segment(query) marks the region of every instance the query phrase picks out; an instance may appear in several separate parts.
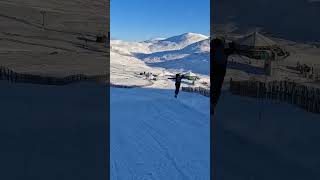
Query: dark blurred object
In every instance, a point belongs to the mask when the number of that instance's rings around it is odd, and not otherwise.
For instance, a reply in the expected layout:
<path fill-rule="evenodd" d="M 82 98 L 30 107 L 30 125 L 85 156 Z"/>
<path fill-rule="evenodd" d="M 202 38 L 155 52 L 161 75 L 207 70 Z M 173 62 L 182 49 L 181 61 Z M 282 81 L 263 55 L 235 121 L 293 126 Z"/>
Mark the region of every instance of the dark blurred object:
<path fill-rule="evenodd" d="M 108 38 L 107 37 L 106 35 L 101 35 L 103 36 L 99 35 L 96 37 L 96 42 L 101 43 L 106 43 Z"/>

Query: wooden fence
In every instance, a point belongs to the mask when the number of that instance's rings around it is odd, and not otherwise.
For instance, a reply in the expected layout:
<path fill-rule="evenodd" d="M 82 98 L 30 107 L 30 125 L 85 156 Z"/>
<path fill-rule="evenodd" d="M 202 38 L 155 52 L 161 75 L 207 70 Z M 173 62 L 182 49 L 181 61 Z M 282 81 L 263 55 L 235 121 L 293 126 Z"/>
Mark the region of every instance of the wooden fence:
<path fill-rule="evenodd" d="M 246 81 L 233 81 L 231 78 L 230 85 L 230 90 L 232 94 L 243 96 L 273 100 L 294 104 L 304 109 L 309 112 L 320 113 L 320 88 L 311 87 L 304 85 L 298 84 L 292 81 L 273 81 L 265 83 L 263 82 L 250 80 Z"/>
<path fill-rule="evenodd" d="M 210 89 L 208 89 L 201 87 L 182 87 L 182 91 L 194 93 L 197 93 L 207 97 L 210 97 Z"/>
<path fill-rule="evenodd" d="M 111 83 L 110 82 L 110 87 L 119 88 L 123 88 L 127 89 L 134 88 L 144 87 L 145 86 L 131 85 L 119 85 Z"/>
<path fill-rule="evenodd" d="M 89 76 L 81 74 L 76 74 L 63 77 L 56 77 L 40 75 L 36 75 L 25 73 L 18 73 L 13 71 L 8 68 L 0 66 L 0 80 L 5 80 L 9 81 L 13 83 L 20 83 L 18 82 L 25 83 L 41 84 L 52 85 L 64 85 L 79 81 L 83 81 L 94 80 L 98 81 L 104 79 L 106 79 L 106 75 L 97 75 Z"/>

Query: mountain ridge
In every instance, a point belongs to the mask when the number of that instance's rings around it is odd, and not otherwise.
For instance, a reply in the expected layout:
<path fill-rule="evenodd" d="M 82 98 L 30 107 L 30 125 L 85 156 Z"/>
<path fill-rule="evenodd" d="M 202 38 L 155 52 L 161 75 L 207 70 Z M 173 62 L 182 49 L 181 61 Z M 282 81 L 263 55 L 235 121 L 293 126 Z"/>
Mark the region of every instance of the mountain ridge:
<path fill-rule="evenodd" d="M 169 69 L 182 69 L 186 71 L 192 71 L 199 74 L 208 75 L 209 69 L 209 56 L 210 48 L 209 37 L 201 34 L 187 32 L 187 33 L 182 34 L 166 38 L 162 40 L 156 40 L 154 39 L 141 42 L 137 42 L 115 41 L 111 41 L 111 51 L 116 53 L 133 57 L 140 60 L 148 65 L 148 66 Z"/>

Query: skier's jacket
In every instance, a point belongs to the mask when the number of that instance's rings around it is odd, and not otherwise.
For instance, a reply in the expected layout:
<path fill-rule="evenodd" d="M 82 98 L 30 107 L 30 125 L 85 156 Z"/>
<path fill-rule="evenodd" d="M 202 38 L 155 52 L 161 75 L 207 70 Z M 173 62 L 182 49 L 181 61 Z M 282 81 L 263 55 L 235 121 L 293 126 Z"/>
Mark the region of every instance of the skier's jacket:
<path fill-rule="evenodd" d="M 182 75 L 178 76 L 176 76 L 175 80 L 176 78 L 176 83 L 181 83 L 181 80 L 185 77 Z"/>
<path fill-rule="evenodd" d="M 214 66 L 217 66 L 225 69 L 227 65 L 227 60 L 229 55 L 231 55 L 235 51 L 234 47 L 234 43 L 230 43 L 229 46 L 229 48 L 225 48 L 225 45 L 223 41 L 219 39 L 215 39 L 211 41 L 210 45 L 212 53 L 210 53 L 210 58 L 214 68 Z"/>
<path fill-rule="evenodd" d="M 176 77 L 172 78 L 167 78 L 170 79 L 174 79 L 176 84 L 178 83 L 179 85 L 184 77 L 185 79 L 185 76 L 183 75 L 177 76 L 176 74 Z"/>
<path fill-rule="evenodd" d="M 221 92 L 221 90 L 226 72 L 228 56 L 232 54 L 234 51 L 234 45 L 233 43 L 229 44 L 229 48 L 225 48 L 224 43 L 221 39 L 215 39 L 210 42 L 211 50 L 210 55 L 210 59 L 212 67 L 210 71 L 211 80 L 212 82 L 210 87 L 212 91 L 210 100 L 212 105 L 214 105 L 210 107 L 215 107 L 218 102 Z"/>

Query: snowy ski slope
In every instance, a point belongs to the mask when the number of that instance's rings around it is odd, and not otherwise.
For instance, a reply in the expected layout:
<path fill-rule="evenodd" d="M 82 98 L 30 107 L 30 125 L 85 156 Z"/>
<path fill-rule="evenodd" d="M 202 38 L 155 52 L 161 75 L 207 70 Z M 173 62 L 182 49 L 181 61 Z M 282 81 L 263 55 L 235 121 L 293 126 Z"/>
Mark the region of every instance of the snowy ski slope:
<path fill-rule="evenodd" d="M 166 179 L 175 180 L 208 180 L 209 178 L 209 111 L 209 99 L 200 95 L 195 94 L 181 93 L 177 100 L 173 96 L 173 90 L 139 88 L 133 89 L 122 89 L 112 88 L 111 93 L 111 180 L 146 179 L 162 180 Z"/>
<path fill-rule="evenodd" d="M 198 95 L 182 92 L 177 99 L 173 99 L 173 82 L 162 80 L 162 83 L 153 84 L 151 89 L 144 88 L 138 89 L 111 89 L 111 124 L 112 130 L 111 145 L 111 169 L 112 179 L 168 179 L 172 180 L 197 179 L 209 179 L 209 99 Z M 271 101 L 261 101 L 249 98 L 234 96 L 224 91 L 215 115 L 218 122 L 219 139 L 217 143 L 218 163 L 218 178 L 228 180 L 240 180 L 269 179 L 278 180 L 289 179 L 293 180 L 308 179 L 319 179 L 319 160 L 318 153 L 320 147 L 317 142 L 319 138 L 319 115 L 306 112 L 292 105 Z M 160 39 L 130 44 L 131 48 L 126 48 L 128 43 L 117 43 L 117 56 L 111 56 L 111 63 L 114 59 L 118 63 L 126 60 L 125 66 L 130 69 L 157 71 L 164 73 L 176 73 L 179 68 L 186 70 L 191 67 L 194 72 L 205 72 L 206 62 L 201 60 L 200 55 L 208 59 L 208 43 L 206 39 L 175 48 L 167 49 L 162 48 L 149 50 L 150 44 L 159 44 Z M 319 49 L 307 45 L 292 43 L 282 40 L 276 41 L 285 47 L 291 52 L 291 56 L 281 63 L 285 65 L 295 64 L 297 60 L 303 59 L 303 62 L 316 63 Z M 258 76 L 240 69 L 228 69 L 226 87 L 230 77 L 247 79 Z M 121 48 L 130 49 L 125 53 L 120 54 Z M 126 75 L 131 71 L 124 71 Z M 234 55 L 232 59 L 238 59 Z M 189 62 L 190 66 L 186 66 Z"/>
<path fill-rule="evenodd" d="M 191 32 L 164 39 L 157 39 L 141 42 L 128 42 L 117 40 L 111 40 L 111 83 L 116 85 L 137 86 L 143 87 L 129 89 L 111 88 L 110 100 L 111 106 L 111 176 L 112 180 L 142 179 L 165 180 L 208 180 L 210 175 L 209 158 L 209 98 L 196 94 L 180 92 L 178 98 L 174 98 L 174 81 L 167 79 L 176 73 L 183 72 L 197 68 L 196 64 L 204 66 L 209 69 L 206 63 L 200 60 L 194 62 L 194 66 L 184 68 L 178 64 L 164 65 L 155 65 L 156 61 L 148 61 L 143 58 L 158 55 L 163 59 L 162 63 L 178 61 L 182 64 L 187 64 L 189 60 L 183 54 L 190 56 L 201 51 L 208 54 L 206 43 L 200 43 L 209 37 Z M 156 74 L 157 80 L 152 80 L 139 74 L 144 72 Z M 203 81 L 209 81 L 208 74 L 199 74 Z M 185 81 L 182 86 L 191 85 Z M 169 56 L 174 59 L 165 59 Z"/>

